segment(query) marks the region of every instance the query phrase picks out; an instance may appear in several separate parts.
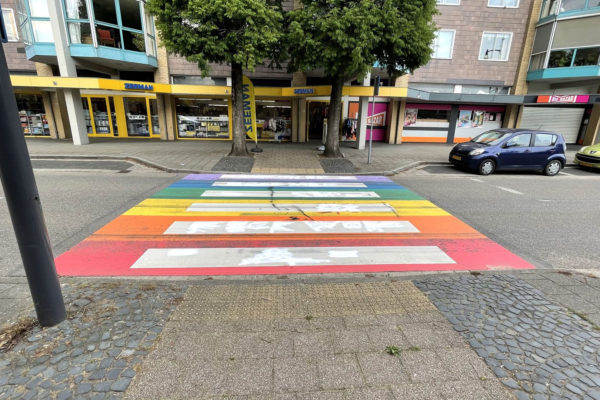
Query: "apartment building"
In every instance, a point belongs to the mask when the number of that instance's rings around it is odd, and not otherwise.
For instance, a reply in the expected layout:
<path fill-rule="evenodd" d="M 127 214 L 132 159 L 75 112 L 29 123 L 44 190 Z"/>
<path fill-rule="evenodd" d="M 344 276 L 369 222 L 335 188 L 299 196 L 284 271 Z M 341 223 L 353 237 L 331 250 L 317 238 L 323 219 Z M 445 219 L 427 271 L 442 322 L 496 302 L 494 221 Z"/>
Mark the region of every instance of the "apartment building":
<path fill-rule="evenodd" d="M 71 138 L 75 144 L 85 144 L 92 137 L 180 140 L 231 140 L 231 115 L 229 66 L 212 64 L 209 76 L 203 77 L 196 65 L 166 51 L 158 42 L 152 18 L 146 14 L 143 0 L 0 0 L 10 42 L 3 44 L 16 93 L 24 135 L 54 138 Z M 581 10 L 561 13 L 558 5 L 547 4 L 548 15 L 539 18 L 542 0 L 438 0 L 440 14 L 434 17 L 439 29 L 433 45 L 433 57 L 426 66 L 393 82 L 378 67 L 363 81 L 348 82 L 344 90 L 341 140 L 354 142 L 361 149 L 369 138 L 389 143 L 416 142 L 461 142 L 487 129 L 534 124 L 541 111 L 536 94 L 572 93 L 555 71 L 599 68 L 578 65 L 575 59 L 593 57 L 587 44 L 564 42 L 560 33 L 567 16 L 578 19 L 593 18 L 593 0 L 576 0 L 584 3 Z M 249 75 L 256 89 L 259 141 L 322 141 L 327 131 L 328 98 L 329 88 L 325 79 L 316 71 L 290 73 L 261 66 Z M 597 94 L 598 85 L 590 75 L 578 80 L 577 93 Z M 560 61 L 556 52 L 566 43 L 573 49 L 571 66 L 553 66 Z M 384 84 L 374 104 L 368 105 L 375 75 L 380 75 Z M 532 66 L 540 60 L 541 48 L 546 55 L 540 69 L 527 71 L 531 53 Z M 591 116 L 593 107 L 585 105 L 582 117 Z M 557 46 L 553 46 L 556 26 L 560 26 Z M 288 0 L 283 6 L 289 10 L 294 4 Z M 558 108 L 583 108 L 578 104 Z M 571 72 L 568 82 L 576 75 L 581 72 Z"/>

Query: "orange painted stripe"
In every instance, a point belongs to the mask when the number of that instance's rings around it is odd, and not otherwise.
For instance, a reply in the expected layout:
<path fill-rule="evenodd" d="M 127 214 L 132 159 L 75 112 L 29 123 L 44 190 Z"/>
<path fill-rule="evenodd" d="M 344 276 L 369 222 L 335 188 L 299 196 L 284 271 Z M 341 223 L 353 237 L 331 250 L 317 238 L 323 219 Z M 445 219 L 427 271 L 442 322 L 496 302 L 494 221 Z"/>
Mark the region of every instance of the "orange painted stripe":
<path fill-rule="evenodd" d="M 391 233 L 329 234 L 309 233 L 307 234 L 277 234 L 273 235 L 265 234 L 248 234 L 196 235 L 98 235 L 94 234 L 86 239 L 87 242 L 137 242 L 142 241 L 157 240 L 165 244 L 170 243 L 180 243 L 193 242 L 216 241 L 223 242 L 232 241 L 237 242 L 247 240 L 255 242 L 263 241 L 288 243 L 292 241 L 301 240 L 308 240 L 317 242 L 323 240 L 336 240 L 343 239 L 366 240 L 402 239 L 427 240 L 439 239 L 443 240 L 480 239 L 487 238 L 479 233 Z M 176 247 L 173 244 L 166 247 Z"/>
<path fill-rule="evenodd" d="M 470 141 L 470 138 L 454 138 L 454 143 L 461 143 L 465 142 Z"/>
<path fill-rule="evenodd" d="M 314 220 L 318 221 L 345 220 L 371 220 L 375 221 L 388 220 L 401 220 L 410 222 L 423 234 L 478 234 L 482 237 L 477 231 L 455 217 L 451 216 L 444 216 L 372 217 L 363 217 L 359 215 L 350 217 L 325 216 L 311 219 L 303 216 L 295 218 L 279 216 L 264 216 L 243 217 L 243 221 L 267 221 Z M 208 217 L 188 216 L 184 217 L 174 216 L 147 216 L 121 215 L 96 232 L 94 235 L 123 236 L 145 235 L 161 235 L 174 221 L 208 221 L 241 220 L 240 216 L 234 217 L 222 217 L 214 216 Z"/>
<path fill-rule="evenodd" d="M 447 138 L 445 137 L 407 137 L 403 136 L 402 138 L 402 142 L 419 142 L 438 143 L 446 143 Z"/>

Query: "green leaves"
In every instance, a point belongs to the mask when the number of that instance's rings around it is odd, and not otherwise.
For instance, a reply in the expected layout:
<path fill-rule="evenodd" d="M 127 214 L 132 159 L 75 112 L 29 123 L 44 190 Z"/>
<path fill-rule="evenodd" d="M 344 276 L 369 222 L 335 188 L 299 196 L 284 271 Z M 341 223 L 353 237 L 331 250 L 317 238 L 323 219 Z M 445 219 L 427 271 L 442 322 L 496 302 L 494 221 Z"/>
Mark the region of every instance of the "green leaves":
<path fill-rule="evenodd" d="M 146 9 L 156 17 L 156 23 L 162 43 L 170 52 L 180 54 L 190 61 L 197 63 L 204 74 L 208 73 L 207 66 L 208 62 L 223 63 L 240 63 L 246 70 L 254 70 L 255 66 L 262 63 L 273 54 L 281 53 L 282 26 L 283 18 L 280 6 L 272 1 L 258 0 L 147 0 Z"/>

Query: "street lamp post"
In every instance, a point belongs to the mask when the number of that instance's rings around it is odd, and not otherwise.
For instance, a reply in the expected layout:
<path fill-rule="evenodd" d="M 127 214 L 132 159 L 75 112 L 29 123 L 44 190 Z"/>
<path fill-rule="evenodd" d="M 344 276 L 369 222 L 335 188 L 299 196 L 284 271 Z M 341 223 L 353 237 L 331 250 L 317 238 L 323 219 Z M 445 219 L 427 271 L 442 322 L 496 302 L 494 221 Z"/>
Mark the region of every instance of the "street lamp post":
<path fill-rule="evenodd" d="M 65 307 L 56 271 L 50 243 L 44 220 L 40 199 L 24 137 L 21 129 L 19 116 L 2 44 L 0 43 L 0 177 L 28 281 L 38 320 L 42 326 L 53 326 L 64 320 L 66 316 Z M 6 41 L 6 34 L 0 17 L 0 42 Z"/>

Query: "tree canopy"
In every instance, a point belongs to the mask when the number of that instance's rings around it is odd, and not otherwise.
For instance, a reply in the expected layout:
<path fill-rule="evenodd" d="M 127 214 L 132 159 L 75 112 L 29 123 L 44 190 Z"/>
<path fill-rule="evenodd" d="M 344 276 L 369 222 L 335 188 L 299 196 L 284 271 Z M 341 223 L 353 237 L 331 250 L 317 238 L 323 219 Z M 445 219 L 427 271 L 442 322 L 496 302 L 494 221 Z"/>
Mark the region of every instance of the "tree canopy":
<path fill-rule="evenodd" d="M 206 76 L 209 72 L 208 63 L 225 63 L 231 65 L 232 73 L 233 139 L 232 155 L 246 155 L 245 133 L 243 128 L 241 86 L 243 70 L 253 71 L 256 65 L 263 64 L 265 59 L 276 57 L 281 45 L 283 17 L 280 2 L 273 0 L 147 0 L 146 9 L 156 17 L 156 23 L 161 41 L 168 51 L 184 56 L 188 61 L 196 63 Z"/>
<path fill-rule="evenodd" d="M 325 156 L 339 156 L 339 114 L 341 110 L 341 92 L 344 82 L 364 76 L 377 63 L 386 69 L 391 78 L 411 72 L 428 62 L 432 52 L 430 45 L 434 37 L 436 28 L 432 18 L 436 11 L 436 0 L 302 0 L 303 7 L 289 12 L 287 16 L 287 35 L 286 39 L 290 60 L 288 67 L 291 71 L 322 69 L 331 82 L 330 116 L 329 131 L 325 152 Z"/>

